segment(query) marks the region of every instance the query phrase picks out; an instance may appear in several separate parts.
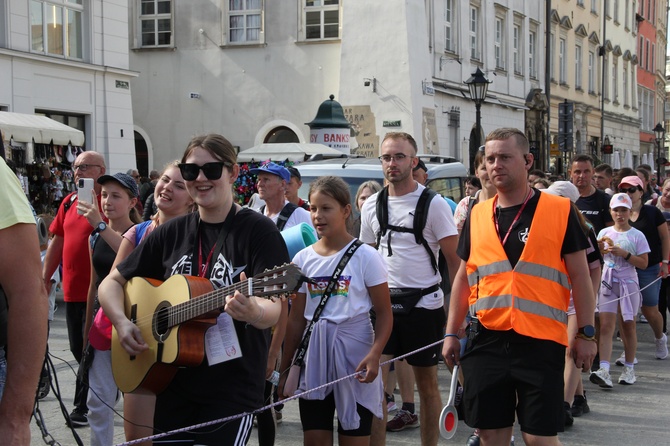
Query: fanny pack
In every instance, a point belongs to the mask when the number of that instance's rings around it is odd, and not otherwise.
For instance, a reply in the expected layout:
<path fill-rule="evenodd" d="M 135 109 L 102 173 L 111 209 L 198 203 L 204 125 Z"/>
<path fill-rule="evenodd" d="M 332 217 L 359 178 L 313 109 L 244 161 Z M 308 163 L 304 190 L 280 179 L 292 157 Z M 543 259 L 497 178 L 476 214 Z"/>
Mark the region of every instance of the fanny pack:
<path fill-rule="evenodd" d="M 394 314 L 406 315 L 412 310 L 423 296 L 437 291 L 441 288 L 439 284 L 436 284 L 426 289 L 408 288 L 390 288 L 391 307 Z"/>

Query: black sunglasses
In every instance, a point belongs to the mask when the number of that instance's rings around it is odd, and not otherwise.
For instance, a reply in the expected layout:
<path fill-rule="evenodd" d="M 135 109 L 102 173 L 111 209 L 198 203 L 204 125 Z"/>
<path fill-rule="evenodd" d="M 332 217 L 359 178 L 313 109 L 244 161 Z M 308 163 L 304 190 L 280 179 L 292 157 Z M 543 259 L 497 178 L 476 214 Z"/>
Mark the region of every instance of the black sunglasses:
<path fill-rule="evenodd" d="M 627 188 L 620 188 L 617 190 L 621 193 L 634 193 L 638 191 L 639 190 L 638 187 L 631 187 Z"/>
<path fill-rule="evenodd" d="M 193 181 L 197 179 L 200 170 L 202 170 L 206 178 L 210 180 L 216 180 L 221 179 L 223 167 L 231 167 L 231 164 L 226 162 L 212 162 L 201 165 L 203 166 L 193 163 L 180 163 L 178 166 L 180 170 L 181 174 L 185 181 Z"/>

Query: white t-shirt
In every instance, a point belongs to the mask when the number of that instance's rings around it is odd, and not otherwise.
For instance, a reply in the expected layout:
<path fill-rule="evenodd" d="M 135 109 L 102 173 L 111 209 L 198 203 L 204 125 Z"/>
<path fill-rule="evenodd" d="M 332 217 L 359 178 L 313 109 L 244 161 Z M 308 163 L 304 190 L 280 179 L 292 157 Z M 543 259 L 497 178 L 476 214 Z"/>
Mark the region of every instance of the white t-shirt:
<path fill-rule="evenodd" d="M 388 231 L 381 239 L 378 249 L 387 265 L 389 276 L 389 288 L 414 288 L 425 289 L 441 282 L 440 274 L 433 269 L 430 258 L 423 245 L 417 244 L 414 234 L 410 232 Z M 436 259 L 438 258 L 439 242 L 442 238 L 458 235 L 450 207 L 446 201 L 441 199 L 432 199 L 430 203 L 427 219 L 423 234 Z M 415 210 L 420 196 L 425 187 L 417 184 L 417 190 L 402 196 L 388 196 L 389 225 L 412 228 Z M 365 243 L 372 244 L 376 243 L 376 235 L 380 227 L 376 217 L 376 205 L 378 192 L 366 200 L 361 211 L 361 228 L 360 239 Z M 434 309 L 443 307 L 443 293 L 441 289 L 436 292 L 423 296 L 415 307 Z M 388 240 L 391 236 L 391 246 L 392 256 L 388 257 Z"/>
<path fill-rule="evenodd" d="M 304 209 L 298 206 L 292 213 L 289 217 L 283 229 L 285 230 L 297 225 L 303 222 L 308 224 L 309 226 L 313 228 L 310 213 Z M 276 224 L 279 216 L 279 214 L 276 214 L 271 217 L 267 215 L 267 206 L 264 213 L 269 218 Z M 286 199 L 285 205 L 289 203 Z"/>
<path fill-rule="evenodd" d="M 387 282 L 387 274 L 386 267 L 379 253 L 373 248 L 364 244 L 358 248 L 345 267 L 328 301 L 325 306 L 320 318 L 335 323 L 340 323 L 362 313 L 368 313 L 372 307 L 372 302 L 367 288 Z M 302 271 L 305 275 L 316 280 L 316 284 L 303 284 L 299 292 L 306 294 L 305 317 L 310 322 L 332 275 L 346 249 L 352 244 L 350 243 L 336 254 L 329 256 L 322 256 L 316 253 L 311 246 L 300 251 L 294 256 L 293 261 Z"/>

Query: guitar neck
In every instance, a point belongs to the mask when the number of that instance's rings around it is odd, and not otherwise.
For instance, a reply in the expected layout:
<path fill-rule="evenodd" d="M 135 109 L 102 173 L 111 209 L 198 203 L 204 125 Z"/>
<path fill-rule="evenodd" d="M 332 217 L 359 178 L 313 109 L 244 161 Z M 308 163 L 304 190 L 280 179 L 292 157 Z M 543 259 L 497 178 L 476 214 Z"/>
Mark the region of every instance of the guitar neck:
<path fill-rule="evenodd" d="M 243 281 L 230 286 L 215 290 L 171 307 L 167 309 L 168 315 L 168 324 L 170 328 L 196 318 L 213 311 L 218 310 L 222 311 L 225 304 L 225 297 L 234 294 L 235 291 L 239 291 L 244 294 L 248 293 L 248 281 Z"/>

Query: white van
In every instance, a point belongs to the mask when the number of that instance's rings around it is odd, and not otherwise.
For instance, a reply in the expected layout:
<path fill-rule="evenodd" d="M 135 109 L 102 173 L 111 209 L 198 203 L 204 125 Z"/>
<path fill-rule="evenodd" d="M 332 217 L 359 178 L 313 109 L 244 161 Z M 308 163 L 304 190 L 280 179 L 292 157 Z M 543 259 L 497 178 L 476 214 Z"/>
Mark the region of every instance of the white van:
<path fill-rule="evenodd" d="M 351 194 L 352 204 L 359 186 L 364 182 L 370 180 L 375 180 L 383 185 L 384 177 L 380 161 L 376 158 L 343 158 L 318 161 L 311 161 L 294 166 L 299 170 L 302 177 L 303 184 L 299 191 L 299 197 L 307 199 L 310 183 L 320 176 L 329 175 L 341 177 L 349 185 Z M 464 188 L 463 183 L 467 175 L 467 169 L 463 164 L 450 157 L 443 157 L 427 155 L 417 155 L 426 164 L 428 176 L 427 186 L 444 196 L 458 203 L 464 197 Z"/>

